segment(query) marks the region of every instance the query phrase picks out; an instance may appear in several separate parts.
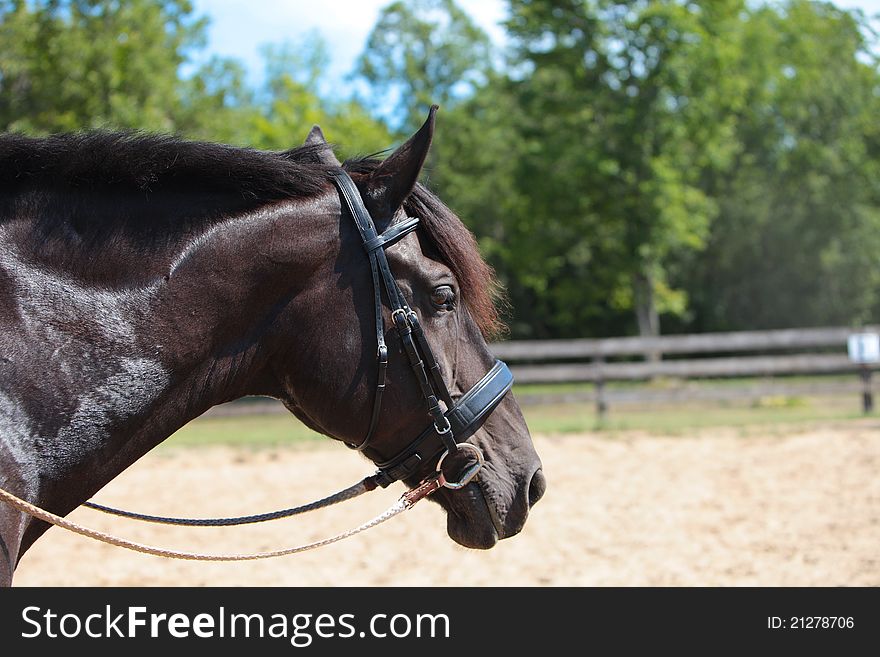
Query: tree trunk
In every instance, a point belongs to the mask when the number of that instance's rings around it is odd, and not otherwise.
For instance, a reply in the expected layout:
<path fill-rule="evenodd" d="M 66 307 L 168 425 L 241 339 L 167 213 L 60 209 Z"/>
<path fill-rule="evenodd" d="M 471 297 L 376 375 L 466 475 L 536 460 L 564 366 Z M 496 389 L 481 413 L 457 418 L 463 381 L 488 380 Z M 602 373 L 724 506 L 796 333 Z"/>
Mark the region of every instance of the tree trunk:
<path fill-rule="evenodd" d="M 659 336 L 660 332 L 659 316 L 656 307 L 653 288 L 653 280 L 650 274 L 646 272 L 638 272 L 634 278 L 634 297 L 635 309 L 640 336 L 649 337 Z M 654 362 L 661 360 L 661 354 L 655 351 L 645 352 L 645 361 Z"/>

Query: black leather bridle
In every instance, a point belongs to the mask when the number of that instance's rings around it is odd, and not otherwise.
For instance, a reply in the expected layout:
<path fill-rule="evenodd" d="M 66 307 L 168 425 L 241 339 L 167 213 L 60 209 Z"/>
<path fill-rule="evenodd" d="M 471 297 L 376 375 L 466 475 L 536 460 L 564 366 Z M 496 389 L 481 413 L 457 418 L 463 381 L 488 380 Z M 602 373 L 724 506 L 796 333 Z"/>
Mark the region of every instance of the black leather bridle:
<path fill-rule="evenodd" d="M 475 432 L 511 388 L 514 379 L 506 364 L 498 360 L 485 376 L 455 402 L 445 383 L 438 363 L 427 341 L 417 315 L 408 305 L 390 269 L 385 249 L 418 227 L 419 219 L 411 217 L 393 225 L 379 234 L 355 184 L 347 172 L 341 169 L 332 175 L 345 207 L 354 219 L 369 259 L 374 296 L 378 372 L 370 423 L 365 437 L 360 443 L 347 445 L 359 451 L 366 449 L 374 437 L 381 413 L 388 361 L 388 350 L 385 338 L 385 323 L 381 290 L 384 286 L 394 328 L 400 338 L 423 397 L 432 423 L 394 457 L 377 465 L 376 482 L 383 487 L 414 475 L 422 464 L 440 455 L 439 467 L 444 458 L 464 445 L 478 456 L 478 461 L 448 487 L 461 488 L 474 476 L 482 464 L 482 455 L 476 447 L 464 441 Z"/>

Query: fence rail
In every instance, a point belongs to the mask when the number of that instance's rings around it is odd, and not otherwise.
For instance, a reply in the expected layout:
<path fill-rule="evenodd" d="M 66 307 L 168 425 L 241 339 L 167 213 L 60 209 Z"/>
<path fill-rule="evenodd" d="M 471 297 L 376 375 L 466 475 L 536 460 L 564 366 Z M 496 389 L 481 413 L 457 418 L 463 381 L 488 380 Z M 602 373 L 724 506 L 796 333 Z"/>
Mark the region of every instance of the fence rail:
<path fill-rule="evenodd" d="M 858 371 L 858 366 L 851 362 L 846 355 L 828 354 L 814 354 L 810 355 L 750 356 L 723 358 L 708 358 L 685 360 L 622 362 L 606 362 L 536 365 L 511 365 L 517 383 L 542 383 L 646 380 L 659 377 L 688 378 L 718 378 L 807 374 L 826 374 Z"/>
<path fill-rule="evenodd" d="M 771 388 L 776 392 L 793 389 L 791 385 L 763 382 L 747 388 L 718 387 L 714 389 L 639 390 L 609 391 L 604 384 L 614 381 L 652 380 L 659 378 L 688 379 L 762 377 L 857 373 L 862 383 L 830 383 L 820 387 L 827 391 L 858 388 L 862 392 L 865 410 L 872 408 L 871 373 L 876 365 L 860 365 L 851 361 L 846 354 L 848 337 L 857 332 L 877 332 L 877 326 L 855 329 L 851 327 L 833 327 L 641 337 L 534 341 L 511 341 L 492 344 L 492 349 L 496 356 L 510 362 L 516 381 L 522 384 L 573 383 L 594 383 L 595 387 L 593 394 L 569 393 L 561 397 L 594 399 L 599 414 L 604 416 L 611 402 L 681 399 L 730 399 L 762 396 Z M 522 399 L 527 403 L 553 399 L 561 396 L 531 393 Z"/>
<path fill-rule="evenodd" d="M 848 337 L 857 330 L 849 327 L 829 327 L 823 328 L 789 329 L 762 331 L 722 332 L 714 333 L 674 335 L 651 337 L 622 337 L 591 339 L 553 340 L 525 340 L 494 343 L 491 348 L 500 359 L 514 361 L 538 361 L 568 359 L 604 358 L 622 356 L 636 356 L 652 353 L 666 354 L 719 353 L 751 351 L 792 350 L 811 348 L 841 347 L 845 350 Z M 866 327 L 860 330 L 877 332 L 878 327 Z"/>
<path fill-rule="evenodd" d="M 805 397 L 850 395 L 854 397 L 863 392 L 863 384 L 855 377 L 850 380 L 803 381 L 763 380 L 747 386 L 731 386 L 726 383 L 696 385 L 690 382 L 681 382 L 675 385 L 627 387 L 618 389 L 610 387 L 604 391 L 604 401 L 608 408 L 616 404 L 651 403 L 664 403 L 689 404 L 712 401 L 750 402 L 782 397 Z M 595 403 L 599 401 L 596 390 L 587 388 L 566 392 L 526 392 L 517 394 L 517 402 L 524 406 L 544 405 L 548 404 Z"/>

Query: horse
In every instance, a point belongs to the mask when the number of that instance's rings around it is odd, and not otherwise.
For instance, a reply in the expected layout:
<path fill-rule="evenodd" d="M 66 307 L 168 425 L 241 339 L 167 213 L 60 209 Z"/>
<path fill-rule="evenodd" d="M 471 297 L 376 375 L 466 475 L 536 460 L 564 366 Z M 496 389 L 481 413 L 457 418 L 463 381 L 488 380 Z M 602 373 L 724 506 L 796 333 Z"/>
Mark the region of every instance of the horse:
<path fill-rule="evenodd" d="M 424 347 L 437 355 L 431 376 L 447 389 L 446 410 L 483 379 L 495 363 L 487 342 L 500 325 L 496 304 L 499 287 L 466 226 L 419 179 L 434 134 L 435 106 L 423 126 L 386 158 L 370 156 L 340 162 L 317 125 L 298 148 L 271 152 L 137 132 L 92 131 L 37 138 L 8 133 L 0 142 L 0 488 L 53 513 L 65 516 L 183 425 L 215 405 L 252 395 L 275 398 L 309 428 L 355 448 L 374 464 L 388 463 L 426 429 L 424 386 L 415 385 L 405 337 L 389 331 L 384 365 L 376 370 L 377 331 L 397 325 L 390 290 L 380 296 L 357 224 L 335 180 L 347 176 L 380 234 L 395 234 L 379 250 L 413 322 L 419 322 Z M 446 512 L 448 537 L 465 547 L 486 549 L 522 530 L 530 509 L 544 493 L 546 481 L 522 413 L 512 393 L 497 395 L 490 412 L 458 439 L 486 455 L 480 475 L 458 489 L 444 488 L 432 497 Z M 22 555 L 51 526 L 0 502 L 0 585 L 9 586 Z M 411 490 L 437 465 L 437 452 L 412 456 L 397 477 Z M 378 389 L 386 392 L 377 413 Z"/>

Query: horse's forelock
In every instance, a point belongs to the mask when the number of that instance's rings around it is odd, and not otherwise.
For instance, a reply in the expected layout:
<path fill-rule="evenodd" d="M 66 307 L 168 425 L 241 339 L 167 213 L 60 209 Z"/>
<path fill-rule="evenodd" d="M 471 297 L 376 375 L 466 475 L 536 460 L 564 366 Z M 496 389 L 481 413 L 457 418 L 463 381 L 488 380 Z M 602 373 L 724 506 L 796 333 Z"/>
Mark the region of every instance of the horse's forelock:
<path fill-rule="evenodd" d="M 503 299 L 502 289 L 491 267 L 481 257 L 475 237 L 454 213 L 423 185 L 419 184 L 403 205 L 409 215 L 419 217 L 429 237 L 439 252 L 445 264 L 451 269 L 459 284 L 461 298 L 486 339 L 497 337 L 504 332 L 505 327 L 499 316 L 498 307 Z"/>

